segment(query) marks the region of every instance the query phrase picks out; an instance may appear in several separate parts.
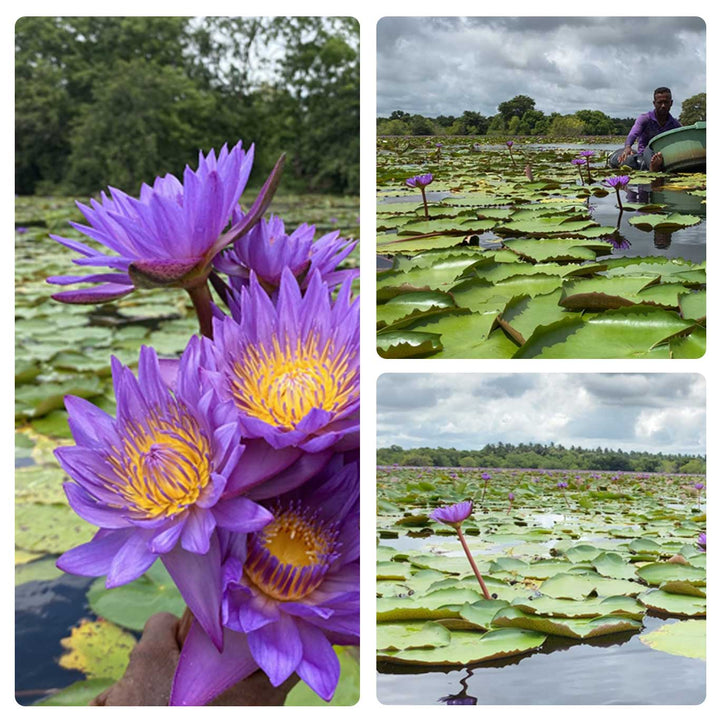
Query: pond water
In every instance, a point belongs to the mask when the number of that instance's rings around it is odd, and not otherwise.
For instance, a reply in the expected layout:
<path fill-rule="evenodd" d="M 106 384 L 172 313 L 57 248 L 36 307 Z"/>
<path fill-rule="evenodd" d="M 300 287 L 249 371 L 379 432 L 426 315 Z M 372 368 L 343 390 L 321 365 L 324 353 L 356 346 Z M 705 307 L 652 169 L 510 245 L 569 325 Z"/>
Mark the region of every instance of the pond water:
<path fill-rule="evenodd" d="M 604 197 L 590 197 L 589 208 L 592 218 L 602 226 L 617 226 L 621 246 L 611 250 L 605 257 L 637 257 L 660 256 L 671 258 L 680 258 L 696 263 L 704 262 L 706 255 L 706 206 L 700 198 L 679 190 L 663 187 L 663 179 L 659 178 L 651 184 L 630 185 L 621 195 L 622 202 L 653 203 L 665 205 L 665 213 L 691 214 L 702 218 L 700 224 L 670 232 L 662 230 L 644 231 L 631 224 L 630 219 L 639 213 L 631 211 L 618 212 L 616 193 L 612 192 Z M 500 247 L 500 239 L 491 231 L 477 236 L 480 247 L 494 249 Z M 427 192 L 428 202 L 437 202 L 453 194 L 448 192 Z M 377 259 L 377 269 L 382 270 L 393 267 L 392 259 L 379 255 Z M 417 196 L 387 199 L 387 202 L 411 202 L 417 204 Z M 560 149 L 574 146 L 560 145 Z"/>
<path fill-rule="evenodd" d="M 33 581 L 17 586 L 15 592 L 15 673 L 16 701 L 22 705 L 31 705 L 49 694 L 52 690 L 65 687 L 84 678 L 84 674 L 78 671 L 64 669 L 57 664 L 57 659 L 64 651 L 60 644 L 61 639 L 68 636 L 70 629 L 83 617 L 96 617 L 87 610 L 85 595 L 94 578 L 65 575 L 58 579 L 50 581 Z"/>
<path fill-rule="evenodd" d="M 704 661 L 671 655 L 651 649 L 640 641 L 640 635 L 656 630 L 667 623 L 677 622 L 647 615 L 642 633 L 620 633 L 602 638 L 580 642 L 549 636 L 541 649 L 525 656 L 485 663 L 471 668 L 418 672 L 385 663 L 378 663 L 377 696 L 382 704 L 484 705 L 581 705 L 628 704 L 689 705 L 703 703 L 706 686 L 706 666 Z"/>

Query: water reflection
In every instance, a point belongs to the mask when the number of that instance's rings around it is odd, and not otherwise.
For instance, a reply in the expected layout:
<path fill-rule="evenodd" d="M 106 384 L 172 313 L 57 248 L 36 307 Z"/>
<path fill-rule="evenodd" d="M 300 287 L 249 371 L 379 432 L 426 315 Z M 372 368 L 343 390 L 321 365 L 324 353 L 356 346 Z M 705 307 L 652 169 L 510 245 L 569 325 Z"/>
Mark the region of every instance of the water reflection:
<path fill-rule="evenodd" d="M 540 649 L 522 656 L 488 662 L 455 670 L 439 669 L 429 671 L 415 667 L 394 666 L 387 663 L 378 663 L 378 699 L 384 704 L 465 704 L 465 698 L 472 698 L 479 704 L 507 705 L 570 704 L 696 704 L 704 701 L 706 664 L 701 660 L 671 655 L 653 650 L 640 641 L 640 636 L 678 620 L 657 618 L 647 614 L 644 620 L 644 629 L 639 633 L 622 633 L 581 641 L 550 636 Z M 456 698 L 462 702 L 447 702 Z"/>

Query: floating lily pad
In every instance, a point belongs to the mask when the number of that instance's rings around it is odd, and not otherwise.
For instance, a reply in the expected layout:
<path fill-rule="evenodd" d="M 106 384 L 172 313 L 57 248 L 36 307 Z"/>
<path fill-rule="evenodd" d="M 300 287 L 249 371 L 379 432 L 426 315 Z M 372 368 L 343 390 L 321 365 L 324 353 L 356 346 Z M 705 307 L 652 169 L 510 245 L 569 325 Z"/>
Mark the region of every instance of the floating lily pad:
<path fill-rule="evenodd" d="M 37 706 L 88 706 L 91 701 L 115 682 L 115 679 L 109 678 L 95 678 L 95 679 L 76 682 L 46 698 L 36 703 Z"/>
<path fill-rule="evenodd" d="M 679 655 L 684 657 L 706 659 L 706 620 L 685 620 L 676 623 L 665 625 L 659 629 L 641 636 L 640 640 L 646 645 L 654 649 L 674 655 Z"/>
<path fill-rule="evenodd" d="M 500 658 L 524 654 L 541 646 L 546 638 L 545 634 L 509 628 L 491 631 L 483 634 L 470 631 L 452 631 L 450 643 L 443 647 L 424 650 L 411 650 L 394 653 L 381 653 L 378 659 L 398 664 L 436 666 L 464 666 Z"/>
<path fill-rule="evenodd" d="M 702 597 L 696 597 L 686 594 L 679 594 L 665 591 L 658 589 L 654 589 L 642 594 L 638 596 L 638 600 L 650 609 L 672 615 L 687 617 L 704 617 L 706 614 L 706 600 Z"/>
<path fill-rule="evenodd" d="M 64 668 L 82 671 L 89 679 L 106 678 L 119 679 L 126 669 L 130 653 L 136 643 L 134 637 L 106 620 L 101 619 L 96 621 L 82 621 L 79 626 L 72 628 L 70 636 L 62 639 L 60 643 L 66 651 L 59 660 L 59 665 Z"/>
<path fill-rule="evenodd" d="M 92 584 L 87 594 L 88 602 L 94 613 L 118 625 L 132 630 L 141 631 L 151 615 L 160 612 L 169 612 L 181 617 L 185 608 L 185 602 L 162 564 L 158 560 L 148 572 L 138 579 L 128 584 L 116 588 L 106 589 L 104 579 L 100 578 Z"/>
<path fill-rule="evenodd" d="M 77 545 L 90 541 L 97 530 L 80 518 L 67 506 L 32 504 L 16 504 L 15 517 L 15 545 L 29 551 L 60 554 Z"/>
<path fill-rule="evenodd" d="M 652 563 L 636 569 L 637 575 L 649 584 L 657 586 L 668 581 L 686 581 L 696 585 L 704 586 L 706 581 L 706 574 L 704 568 L 698 568 L 688 565 L 683 565 L 676 563 Z"/>
<path fill-rule="evenodd" d="M 382 623 L 377 624 L 377 649 L 381 651 L 386 650 L 400 650 L 432 648 L 445 646 L 450 643 L 450 631 L 438 623 L 432 622 L 423 623 L 406 623 L 402 624 Z"/>
<path fill-rule="evenodd" d="M 584 619 L 574 619 L 544 616 L 524 613 L 516 607 L 509 607 L 498 612 L 493 621 L 493 627 L 510 627 L 526 629 L 547 634 L 580 639 L 603 636 L 620 632 L 636 631 L 642 629 L 642 623 L 627 617 L 613 615 Z"/>

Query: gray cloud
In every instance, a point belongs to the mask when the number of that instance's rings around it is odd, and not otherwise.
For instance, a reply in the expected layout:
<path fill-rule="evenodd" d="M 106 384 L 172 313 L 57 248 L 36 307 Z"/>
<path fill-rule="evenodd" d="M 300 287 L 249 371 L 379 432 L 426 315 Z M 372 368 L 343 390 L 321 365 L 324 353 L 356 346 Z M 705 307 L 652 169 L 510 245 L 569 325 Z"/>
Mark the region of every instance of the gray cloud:
<path fill-rule="evenodd" d="M 673 88 L 676 112 L 680 112 L 682 100 L 705 90 L 705 25 L 701 18 L 605 18 L 601 17 L 467 18 L 383 18 L 378 24 L 378 114 L 385 115 L 396 109 L 427 115 L 460 114 L 464 110 L 475 110 L 487 115 L 495 114 L 499 103 L 521 93 L 536 99 L 536 107 L 547 114 L 554 111 L 565 113 L 587 108 L 601 110 L 612 116 L 630 117 L 650 109 L 653 89 L 661 84 Z"/>
<path fill-rule="evenodd" d="M 655 452 L 705 453 L 705 380 L 698 374 L 585 373 L 440 374 L 382 375 L 378 382 L 377 438 L 379 446 L 398 444 L 407 448 L 424 446 L 478 449 L 489 443 L 553 442 L 557 444 Z"/>

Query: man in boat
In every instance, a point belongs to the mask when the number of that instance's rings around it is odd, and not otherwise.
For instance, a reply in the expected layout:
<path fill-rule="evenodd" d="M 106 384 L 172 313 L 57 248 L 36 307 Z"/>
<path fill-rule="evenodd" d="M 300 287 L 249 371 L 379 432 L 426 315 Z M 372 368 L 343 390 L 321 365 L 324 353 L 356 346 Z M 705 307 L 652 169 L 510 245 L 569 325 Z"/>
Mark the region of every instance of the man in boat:
<path fill-rule="evenodd" d="M 663 169 L 663 162 L 662 153 L 653 153 L 648 145 L 651 139 L 661 133 L 681 127 L 681 123 L 670 114 L 670 109 L 673 103 L 671 91 L 666 87 L 659 87 L 653 93 L 653 110 L 639 116 L 632 127 L 625 142 L 625 147 L 612 154 L 608 161 L 609 166 L 615 168 L 625 165 L 633 169 L 659 171 Z M 637 152 L 633 151 L 632 146 L 637 139 Z"/>

